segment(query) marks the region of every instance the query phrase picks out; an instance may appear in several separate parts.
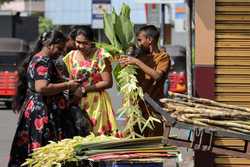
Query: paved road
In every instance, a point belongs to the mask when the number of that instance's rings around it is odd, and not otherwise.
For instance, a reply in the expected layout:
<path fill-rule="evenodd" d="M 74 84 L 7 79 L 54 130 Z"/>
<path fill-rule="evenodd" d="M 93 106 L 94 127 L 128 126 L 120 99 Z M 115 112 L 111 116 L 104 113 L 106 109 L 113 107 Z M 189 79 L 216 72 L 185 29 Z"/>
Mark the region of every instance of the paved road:
<path fill-rule="evenodd" d="M 15 132 L 17 117 L 11 110 L 7 109 L 4 108 L 6 107 L 2 104 L 0 104 L 0 167 L 7 167 L 8 157 L 10 149 L 10 146 Z M 185 160 L 180 164 L 180 167 L 193 167 L 192 154 L 193 154 L 192 150 L 183 149 L 182 152 L 183 157 L 181 157 Z M 111 98 L 116 100 L 115 101 L 114 108 L 120 107 L 119 106 L 120 102 L 120 98 L 113 89 L 108 92 L 111 94 Z M 175 159 L 173 162 L 169 161 L 168 161 L 166 166 L 172 167 L 175 166 Z"/>
<path fill-rule="evenodd" d="M 0 167 L 7 167 L 8 158 L 10 149 L 10 147 L 15 131 L 17 119 L 17 115 L 12 112 L 12 110 L 6 109 L 5 105 L 2 103 L 0 103 Z M 114 84 L 114 88 L 108 90 L 109 93 L 113 102 L 113 106 L 116 111 L 119 108 L 121 99 L 116 90 Z"/>
<path fill-rule="evenodd" d="M 2 103 L 0 106 L 0 167 L 6 167 L 7 165 L 9 155 L 10 147 L 15 130 L 16 126 L 17 116 L 11 111 L 13 110 L 6 109 L 4 105 Z"/>

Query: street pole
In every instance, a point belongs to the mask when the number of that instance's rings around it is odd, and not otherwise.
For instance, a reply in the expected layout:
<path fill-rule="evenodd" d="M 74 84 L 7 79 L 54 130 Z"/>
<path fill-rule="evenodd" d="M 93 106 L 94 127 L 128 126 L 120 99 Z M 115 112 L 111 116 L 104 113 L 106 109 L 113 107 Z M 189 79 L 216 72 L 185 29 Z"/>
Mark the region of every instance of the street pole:
<path fill-rule="evenodd" d="M 29 0 L 29 6 L 28 4 L 29 8 L 28 11 L 28 15 L 31 16 L 32 12 L 32 0 Z"/>
<path fill-rule="evenodd" d="M 172 24 L 172 14 L 171 5 L 170 4 L 166 4 L 166 5 L 168 9 L 168 13 L 167 14 L 169 18 L 168 22 L 170 23 L 168 24 Z"/>
<path fill-rule="evenodd" d="M 160 38 L 161 36 L 160 41 L 160 45 L 161 47 L 164 46 L 165 42 L 165 37 L 164 33 L 165 25 L 165 4 L 161 4 L 161 17 L 160 32 Z"/>
<path fill-rule="evenodd" d="M 98 32 L 98 42 L 101 42 L 102 40 L 102 36 L 101 38 L 102 33 L 101 35 L 101 29 L 99 27 Z"/>
<path fill-rule="evenodd" d="M 189 96 L 192 96 L 192 25 L 191 18 L 192 14 L 191 10 L 192 0 L 186 0 L 186 33 L 187 38 L 186 43 L 186 63 L 187 81 L 187 92 Z"/>

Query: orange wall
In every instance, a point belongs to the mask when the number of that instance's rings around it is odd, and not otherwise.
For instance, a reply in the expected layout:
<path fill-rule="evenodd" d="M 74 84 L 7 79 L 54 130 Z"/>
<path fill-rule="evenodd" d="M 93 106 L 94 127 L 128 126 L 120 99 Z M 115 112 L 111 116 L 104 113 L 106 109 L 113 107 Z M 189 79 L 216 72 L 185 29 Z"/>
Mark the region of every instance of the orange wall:
<path fill-rule="evenodd" d="M 199 0 L 195 1 L 195 53 L 195 64 L 198 65 L 214 65 L 215 47 L 215 0 Z"/>

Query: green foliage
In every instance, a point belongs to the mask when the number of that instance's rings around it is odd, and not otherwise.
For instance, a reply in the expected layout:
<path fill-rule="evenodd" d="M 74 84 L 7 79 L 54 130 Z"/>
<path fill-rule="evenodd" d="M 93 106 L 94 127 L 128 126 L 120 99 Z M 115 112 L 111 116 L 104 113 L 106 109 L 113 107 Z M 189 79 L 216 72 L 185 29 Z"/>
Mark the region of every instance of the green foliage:
<path fill-rule="evenodd" d="M 143 100 L 143 93 L 142 88 L 138 86 L 138 82 L 136 76 L 136 66 L 130 65 L 123 68 L 118 64 L 113 71 L 113 74 L 118 86 L 118 90 L 121 94 L 123 99 L 123 105 L 118 111 L 120 117 L 126 117 L 128 121 L 123 131 L 126 134 L 128 134 L 127 138 L 143 137 L 134 131 L 134 127 L 138 126 L 141 132 L 147 127 L 153 129 L 153 121 L 159 121 L 151 116 L 146 120 L 143 116 L 139 106 L 139 100 Z M 123 3 L 119 16 L 113 8 L 112 14 L 104 13 L 104 30 L 105 34 L 113 47 L 123 51 L 124 54 L 126 51 L 133 42 L 134 44 L 135 36 L 134 29 L 134 25 L 130 19 L 130 10 L 129 6 Z"/>
<path fill-rule="evenodd" d="M 40 16 L 39 19 L 39 32 L 40 34 L 44 32 L 52 30 L 55 26 L 53 24 L 51 20 L 45 17 Z"/>
<path fill-rule="evenodd" d="M 6 2 L 10 2 L 14 0 L 0 0 L 0 5 Z"/>
<path fill-rule="evenodd" d="M 136 77 L 136 66 L 130 65 L 124 68 L 123 68 L 118 72 L 118 76 L 119 90 L 123 97 L 123 105 L 118 111 L 119 114 L 118 117 L 127 117 L 128 122 L 127 123 L 123 131 L 128 134 L 130 134 L 126 137 L 131 138 L 142 137 L 142 136 L 134 131 L 134 126 L 138 126 L 141 133 L 145 130 L 146 126 L 147 127 L 153 130 L 154 125 L 153 122 L 155 121 L 159 122 L 159 120 L 151 116 L 146 120 L 143 116 L 139 106 L 139 100 L 143 100 L 143 92 L 142 88 L 138 86 L 138 82 Z"/>
<path fill-rule="evenodd" d="M 112 56 L 115 56 L 122 53 L 123 51 L 120 49 L 116 47 L 115 47 L 112 45 L 105 43 L 100 43 L 99 42 L 95 43 L 96 47 L 99 48 L 103 48 L 109 52 Z"/>
<path fill-rule="evenodd" d="M 123 16 L 127 18 L 128 19 L 130 19 L 130 13 L 131 9 L 130 8 L 127 4 L 123 3 L 122 6 L 120 13 L 120 16 Z"/>
<path fill-rule="evenodd" d="M 31 155 L 31 158 L 26 159 L 26 162 L 20 166 L 27 166 L 32 167 L 30 166 L 43 167 L 58 167 L 62 166 L 66 162 L 75 162 L 79 161 L 76 156 L 75 148 L 79 146 L 84 144 L 89 145 L 94 145 L 103 142 L 114 140 L 118 140 L 118 139 L 112 136 L 103 136 L 105 135 L 100 136 L 96 136 L 93 134 L 88 135 L 90 136 L 83 137 L 77 136 L 72 139 L 64 139 L 60 141 L 56 142 L 50 141 L 50 144 L 47 145 L 36 149 L 34 151 Z"/>
<path fill-rule="evenodd" d="M 104 14 L 104 30 L 105 34 L 109 40 L 111 44 L 115 47 L 124 51 L 125 52 L 129 45 L 134 42 L 135 37 L 134 30 L 134 25 L 131 21 L 129 17 L 130 13 L 130 7 L 125 4 L 123 4 L 121 8 L 121 11 L 119 15 L 116 13 L 115 9 L 113 9 L 111 14 L 107 13 Z"/>
<path fill-rule="evenodd" d="M 111 14 L 105 13 L 104 16 L 104 30 L 105 34 L 109 40 L 112 45 L 117 48 L 122 49 L 122 48 L 119 43 L 116 37 L 115 30 L 113 22 L 115 22 L 115 19 L 113 15 Z"/>
<path fill-rule="evenodd" d="M 134 43 L 135 37 L 134 28 L 134 24 L 131 22 L 130 17 L 130 10 L 129 6 L 124 3 L 123 4 L 121 8 L 121 10 L 119 16 L 113 8 L 113 10 L 111 14 L 107 13 L 104 14 L 104 31 L 106 36 L 109 40 L 112 46 L 122 51 L 123 51 L 124 54 L 132 42 L 133 43 Z M 117 77 L 118 74 L 121 69 L 119 65 L 118 65 L 113 72 L 114 77 L 117 82 L 118 88 L 119 90 L 119 83 Z"/>

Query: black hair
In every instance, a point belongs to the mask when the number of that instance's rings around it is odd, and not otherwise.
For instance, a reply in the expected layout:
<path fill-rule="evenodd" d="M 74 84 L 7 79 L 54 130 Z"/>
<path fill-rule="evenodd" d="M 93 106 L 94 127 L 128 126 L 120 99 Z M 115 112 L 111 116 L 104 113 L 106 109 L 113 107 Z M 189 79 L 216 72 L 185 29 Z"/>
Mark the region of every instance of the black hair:
<path fill-rule="evenodd" d="M 65 43 L 66 39 L 66 38 L 62 32 L 55 30 L 51 31 L 50 31 L 42 33 L 37 41 L 36 40 L 35 46 L 32 52 L 31 56 L 32 56 L 41 51 L 44 46 L 48 46 L 54 44 L 56 44 Z"/>
<path fill-rule="evenodd" d="M 138 36 L 138 33 L 144 32 L 147 37 L 150 37 L 157 43 L 159 39 L 160 33 L 158 29 L 153 25 L 148 25 L 141 27 L 138 32 L 137 34 Z"/>
<path fill-rule="evenodd" d="M 94 33 L 92 29 L 93 28 L 87 27 L 82 27 L 78 29 L 77 30 L 76 36 L 81 35 L 83 35 L 87 40 L 92 41 L 94 40 Z"/>
<path fill-rule="evenodd" d="M 29 64 L 31 60 L 34 55 L 41 51 L 44 46 L 48 46 L 53 44 L 57 44 L 64 43 L 66 40 L 66 38 L 63 33 L 59 31 L 54 30 L 52 31 L 46 32 L 40 35 L 39 39 L 36 41 L 35 46 L 33 50 L 23 61 L 19 66 L 17 70 L 18 70 L 18 76 L 17 89 L 16 94 L 13 100 L 13 111 L 18 113 L 21 108 L 25 99 L 27 90 L 28 88 L 28 83 L 26 75 L 27 69 Z"/>
<path fill-rule="evenodd" d="M 78 29 L 74 28 L 68 33 L 68 37 L 69 37 L 74 40 L 75 40 L 75 39 L 77 35 L 77 30 Z"/>

